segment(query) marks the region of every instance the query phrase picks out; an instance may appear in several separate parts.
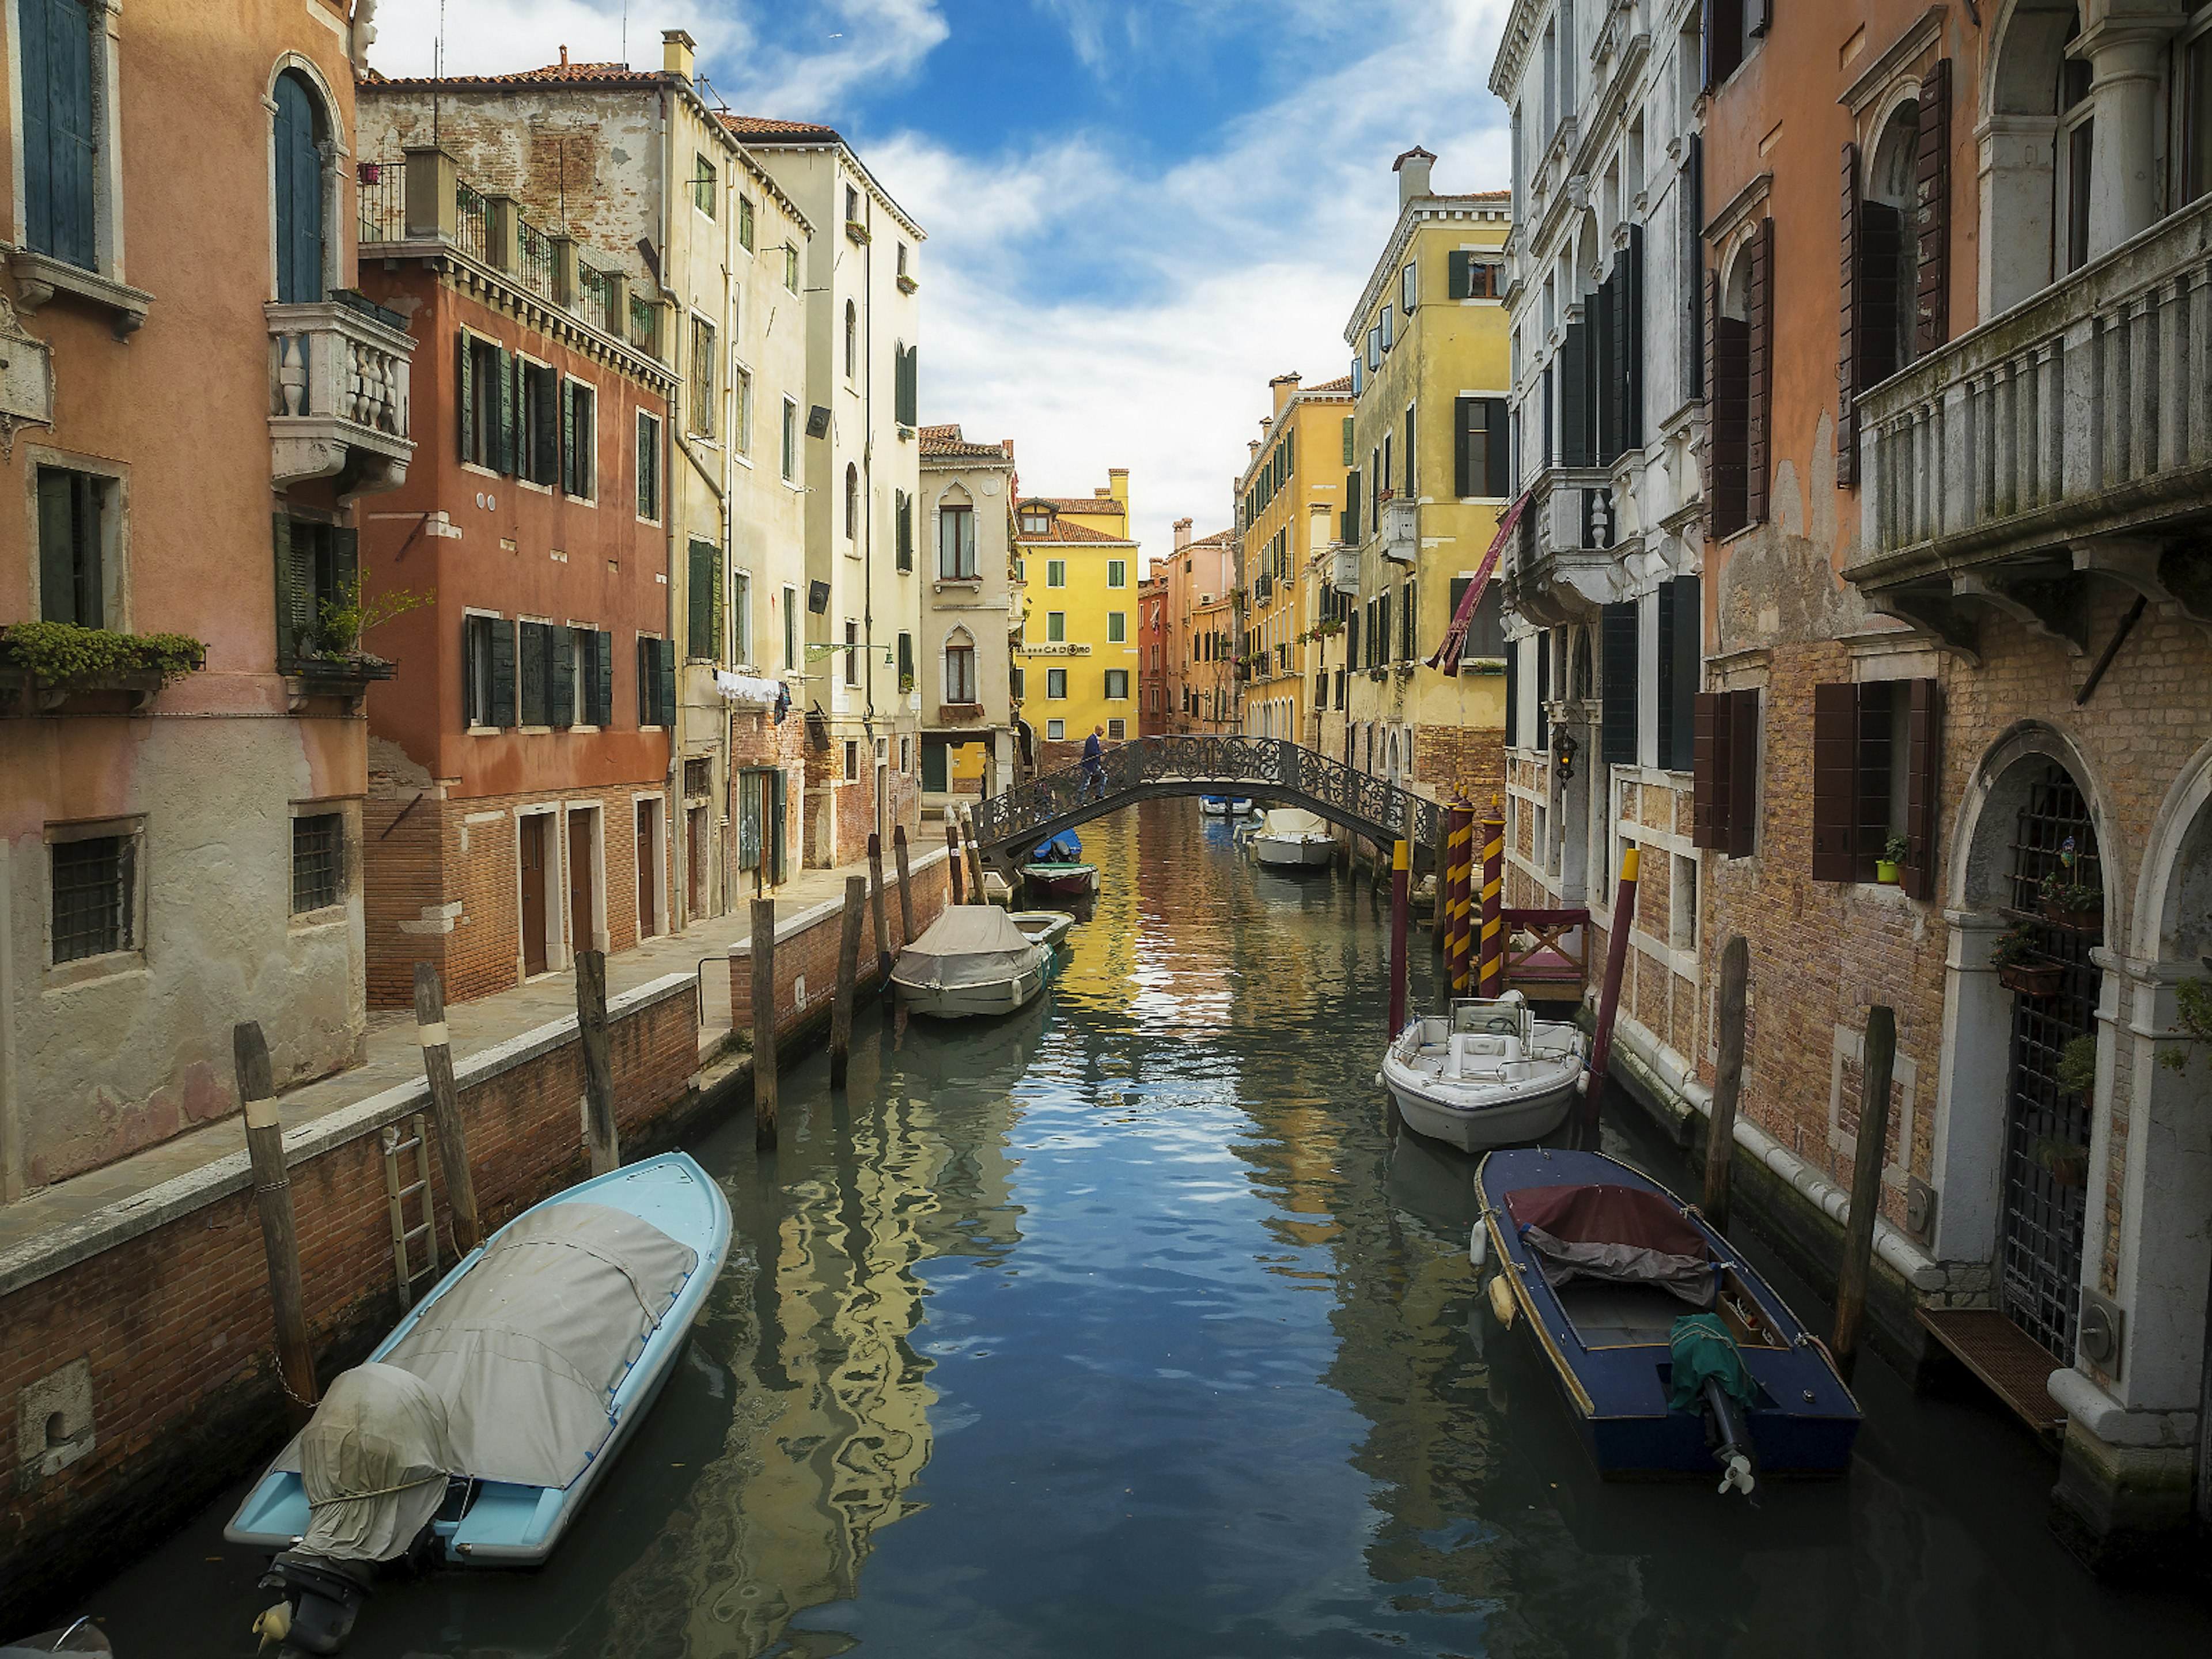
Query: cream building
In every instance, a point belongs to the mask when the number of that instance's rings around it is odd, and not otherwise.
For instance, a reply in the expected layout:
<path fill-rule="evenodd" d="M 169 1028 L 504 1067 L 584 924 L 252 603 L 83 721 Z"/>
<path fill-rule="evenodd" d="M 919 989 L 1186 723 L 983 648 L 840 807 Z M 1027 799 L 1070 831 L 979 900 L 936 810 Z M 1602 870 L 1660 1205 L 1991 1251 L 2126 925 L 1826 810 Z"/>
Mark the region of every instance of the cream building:
<path fill-rule="evenodd" d="M 894 824 L 918 829 L 922 694 L 917 676 L 922 590 L 917 533 L 921 484 L 918 433 L 919 250 L 925 234 L 833 128 L 726 112 L 720 118 L 818 228 L 802 254 L 810 398 L 780 416 L 806 495 L 807 665 L 802 703 L 817 738 L 807 745 L 806 862 L 822 866 L 862 858 L 871 832 L 889 842 Z"/>
<path fill-rule="evenodd" d="M 1012 500 L 1017 485 L 1011 439 L 994 445 L 967 442 L 957 424 L 923 427 L 919 433 L 922 489 L 919 512 L 925 588 L 919 669 L 922 705 L 921 771 L 926 805 L 931 797 L 999 793 L 1011 787 L 1016 773 L 1016 732 L 1011 687 L 1012 641 L 1022 629 L 1021 588 L 1014 575 Z"/>

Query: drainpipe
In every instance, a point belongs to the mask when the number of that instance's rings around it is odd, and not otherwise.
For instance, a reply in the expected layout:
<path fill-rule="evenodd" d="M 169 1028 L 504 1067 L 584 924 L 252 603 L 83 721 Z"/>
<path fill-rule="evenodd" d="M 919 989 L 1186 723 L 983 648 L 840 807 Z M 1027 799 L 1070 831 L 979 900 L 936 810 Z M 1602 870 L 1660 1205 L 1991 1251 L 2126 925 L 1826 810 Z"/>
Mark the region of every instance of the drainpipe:
<path fill-rule="evenodd" d="M 872 690 L 873 673 L 872 652 L 873 545 L 872 529 L 872 454 L 875 433 L 872 418 L 872 246 L 871 222 L 869 240 L 863 243 L 863 297 L 868 299 L 863 341 L 864 442 L 862 462 L 864 557 L 864 651 L 866 659 L 865 731 L 873 749 L 875 714 Z M 870 766 L 874 767 L 874 756 L 870 753 Z M 872 221 L 872 203 L 867 210 Z"/>
<path fill-rule="evenodd" d="M 668 752 L 665 787 L 669 809 L 665 814 L 672 853 L 671 864 L 678 878 L 673 881 L 669 908 L 672 933 L 688 926 L 689 874 L 684 833 L 686 812 L 681 795 L 681 702 L 667 733 Z M 660 211 L 660 269 L 656 274 L 656 285 L 666 295 L 666 270 L 672 254 L 672 236 L 674 219 L 670 187 L 675 167 L 672 94 L 665 87 L 659 97 L 663 156 Z M 663 468 L 670 476 L 671 496 L 664 509 L 664 580 L 667 591 L 668 647 L 672 654 L 678 636 L 674 574 L 677 568 L 676 520 L 672 469 Z M 668 402 L 670 418 L 665 422 L 674 447 L 690 453 L 681 441 L 683 383 L 679 372 Z M 665 362 L 675 371 L 682 331 L 672 323 Z"/>

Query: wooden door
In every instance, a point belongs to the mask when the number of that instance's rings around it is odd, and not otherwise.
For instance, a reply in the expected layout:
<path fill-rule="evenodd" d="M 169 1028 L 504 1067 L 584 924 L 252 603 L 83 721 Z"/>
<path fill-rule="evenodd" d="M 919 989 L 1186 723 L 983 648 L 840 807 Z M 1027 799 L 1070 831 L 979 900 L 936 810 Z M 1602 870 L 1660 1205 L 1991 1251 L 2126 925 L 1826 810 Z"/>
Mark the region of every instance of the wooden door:
<path fill-rule="evenodd" d="M 569 935 L 572 951 L 579 952 L 594 948 L 594 924 L 597 913 L 592 852 L 592 812 L 587 810 L 575 810 L 568 814 L 569 915 Z"/>
<path fill-rule="evenodd" d="M 547 956 L 545 857 L 547 849 L 545 814 L 532 814 L 520 819 L 520 927 L 525 974 L 529 976 L 546 971 Z"/>
<path fill-rule="evenodd" d="M 693 806 L 687 812 L 687 854 L 690 880 L 690 914 L 694 919 L 706 916 L 708 908 L 708 808 Z"/>
<path fill-rule="evenodd" d="M 659 872 L 655 846 L 654 822 L 657 803 L 648 799 L 636 802 L 635 863 L 637 879 L 638 934 L 641 939 L 656 934 L 659 887 Z"/>

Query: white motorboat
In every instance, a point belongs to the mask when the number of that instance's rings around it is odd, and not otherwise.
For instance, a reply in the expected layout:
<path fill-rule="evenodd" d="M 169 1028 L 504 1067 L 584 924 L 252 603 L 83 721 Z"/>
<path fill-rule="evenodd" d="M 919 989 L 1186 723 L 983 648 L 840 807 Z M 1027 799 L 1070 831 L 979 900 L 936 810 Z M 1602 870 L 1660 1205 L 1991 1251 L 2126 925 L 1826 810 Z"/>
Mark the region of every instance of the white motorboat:
<path fill-rule="evenodd" d="M 1414 1018 L 1387 1049 L 1377 1080 L 1390 1091 L 1407 1125 L 1420 1133 L 1471 1152 L 1531 1141 L 1558 1127 L 1577 1097 L 1584 1065 L 1585 1037 L 1573 1023 L 1535 1020 L 1519 991 L 1509 991 L 1501 999 L 1456 999 L 1449 1015 L 1425 1015 Z"/>
<path fill-rule="evenodd" d="M 1048 951 L 1057 947 L 1072 930 L 1074 919 L 1065 912 L 1048 910 L 1011 911 L 1008 919 L 1034 943 Z"/>
<path fill-rule="evenodd" d="M 949 906 L 923 933 L 900 953 L 890 976 L 900 1000 L 915 1012 L 947 1018 L 1006 1014 L 1023 1006 L 1041 993 L 1048 975 L 1051 953 L 1006 911 L 993 904 Z"/>
<path fill-rule="evenodd" d="M 1273 868 L 1327 867 L 1333 862 L 1337 847 L 1325 821 L 1316 814 L 1300 809 L 1276 808 L 1265 812 L 1247 839 L 1261 865 Z"/>
<path fill-rule="evenodd" d="M 1206 815 L 1239 817 L 1251 814 L 1255 804 L 1250 798 L 1234 798 L 1215 795 L 1200 796 L 1201 812 Z"/>

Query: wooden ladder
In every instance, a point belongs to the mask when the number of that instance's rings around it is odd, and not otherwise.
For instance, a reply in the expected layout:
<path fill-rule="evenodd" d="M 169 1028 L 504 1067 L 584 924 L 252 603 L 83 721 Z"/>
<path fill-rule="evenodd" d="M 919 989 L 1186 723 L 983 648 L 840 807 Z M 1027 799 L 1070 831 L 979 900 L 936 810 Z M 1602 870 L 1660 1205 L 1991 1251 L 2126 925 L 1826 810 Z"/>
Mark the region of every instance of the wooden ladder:
<path fill-rule="evenodd" d="M 425 1118 L 419 1113 L 409 1118 L 405 1139 L 398 1126 L 387 1126 L 381 1133 L 383 1164 L 402 1311 L 410 1309 L 415 1299 L 414 1285 L 421 1279 L 435 1277 L 438 1270 L 438 1254 L 429 1170 Z M 420 1220 L 411 1227 L 405 1222 L 405 1205 L 410 1198 L 417 1200 Z M 416 1171 L 411 1182 L 402 1176 L 402 1158 L 411 1151 Z M 419 1267 L 410 1265 L 410 1243 L 420 1239 L 423 1258 Z"/>

